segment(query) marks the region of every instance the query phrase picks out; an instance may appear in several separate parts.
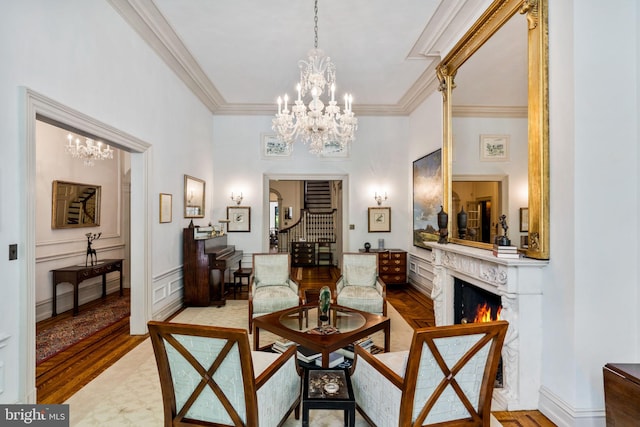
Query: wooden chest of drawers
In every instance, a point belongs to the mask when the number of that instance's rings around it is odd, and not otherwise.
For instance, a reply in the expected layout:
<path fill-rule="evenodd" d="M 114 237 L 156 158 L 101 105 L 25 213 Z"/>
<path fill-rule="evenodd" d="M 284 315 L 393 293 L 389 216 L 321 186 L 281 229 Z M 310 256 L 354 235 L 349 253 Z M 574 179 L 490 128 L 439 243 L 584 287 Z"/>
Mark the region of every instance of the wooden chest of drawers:
<path fill-rule="evenodd" d="M 407 284 L 407 252 L 399 249 L 377 250 L 372 249 L 370 252 L 378 254 L 378 273 L 381 279 L 387 284 Z M 362 253 L 364 250 L 360 250 Z"/>
<path fill-rule="evenodd" d="M 315 260 L 316 256 L 315 251 L 315 243 L 301 242 L 293 242 L 291 248 L 292 262 L 292 266 L 311 266 L 315 265 Z"/>

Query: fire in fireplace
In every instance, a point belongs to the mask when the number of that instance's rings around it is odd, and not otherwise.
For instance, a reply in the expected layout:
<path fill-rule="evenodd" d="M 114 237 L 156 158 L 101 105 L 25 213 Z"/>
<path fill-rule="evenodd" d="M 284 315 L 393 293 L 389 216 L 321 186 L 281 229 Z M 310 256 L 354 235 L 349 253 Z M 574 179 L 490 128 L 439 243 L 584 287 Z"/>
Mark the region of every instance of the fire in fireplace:
<path fill-rule="evenodd" d="M 473 285 L 454 276 L 454 324 L 487 322 L 500 320 L 500 313 L 502 308 L 500 296 Z M 496 376 L 494 388 L 501 388 L 504 386 L 503 377 L 503 363 L 501 358 Z"/>

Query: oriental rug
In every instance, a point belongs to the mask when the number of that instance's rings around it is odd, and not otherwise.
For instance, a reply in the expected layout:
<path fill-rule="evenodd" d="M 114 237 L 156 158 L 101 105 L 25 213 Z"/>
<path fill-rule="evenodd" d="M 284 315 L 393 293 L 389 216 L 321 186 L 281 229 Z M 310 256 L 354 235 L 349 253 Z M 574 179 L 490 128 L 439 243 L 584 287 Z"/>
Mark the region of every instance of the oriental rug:
<path fill-rule="evenodd" d="M 66 319 L 44 328 L 37 328 L 36 335 L 36 364 L 39 364 L 62 351 L 90 336 L 130 315 L 130 297 L 126 295 L 118 298 L 109 298 L 103 304 L 95 306 L 88 310 L 81 310 L 78 315 Z"/>

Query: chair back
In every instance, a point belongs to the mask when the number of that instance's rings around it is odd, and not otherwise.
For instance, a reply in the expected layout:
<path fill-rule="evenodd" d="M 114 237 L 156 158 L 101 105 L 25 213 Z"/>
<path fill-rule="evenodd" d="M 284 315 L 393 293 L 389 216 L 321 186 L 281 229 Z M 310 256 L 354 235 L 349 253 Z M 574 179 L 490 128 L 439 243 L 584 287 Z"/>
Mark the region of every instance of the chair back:
<path fill-rule="evenodd" d="M 465 419 L 465 425 L 478 426 L 489 426 L 491 402 L 496 375 L 501 356 L 501 350 L 508 326 L 506 321 L 495 322 L 479 323 L 424 328 L 415 330 L 407 362 L 399 425 L 411 425 L 420 426 L 440 423 L 456 425 Z"/>
<path fill-rule="evenodd" d="M 378 268 L 378 255 L 371 253 L 345 253 L 343 255 L 342 274 L 346 285 L 355 286 L 374 286 L 376 281 Z"/>
<path fill-rule="evenodd" d="M 252 361 L 247 330 L 151 321 L 148 325 L 158 368 L 163 399 L 165 426 L 181 425 L 185 423 L 197 424 L 198 422 L 213 423 L 217 425 L 258 425 L 257 399 Z"/>
<path fill-rule="evenodd" d="M 253 275 L 256 286 L 282 285 L 286 284 L 290 276 L 290 254 L 280 253 L 268 254 L 253 254 Z"/>

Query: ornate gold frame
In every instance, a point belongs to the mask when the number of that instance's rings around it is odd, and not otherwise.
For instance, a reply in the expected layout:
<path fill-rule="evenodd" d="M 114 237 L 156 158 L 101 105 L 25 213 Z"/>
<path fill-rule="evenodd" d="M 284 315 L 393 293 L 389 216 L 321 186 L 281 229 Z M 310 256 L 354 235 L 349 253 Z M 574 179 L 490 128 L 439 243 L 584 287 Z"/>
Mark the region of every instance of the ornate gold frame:
<path fill-rule="evenodd" d="M 528 26 L 528 171 L 529 245 L 525 252 L 526 256 L 539 259 L 549 259 L 549 210 L 548 91 L 548 47 L 547 0 L 496 0 L 490 6 L 440 63 L 436 69 L 443 98 L 443 147 L 442 156 L 443 178 L 443 204 L 445 211 L 451 213 L 452 199 L 451 187 L 452 177 L 452 111 L 451 94 L 455 87 L 454 78 L 460 66 L 468 59 L 509 19 L 516 13 L 526 14 Z M 460 244 L 490 249 L 490 244 L 450 238 L 450 241 Z M 454 216 L 449 214 L 449 230 Z"/>

